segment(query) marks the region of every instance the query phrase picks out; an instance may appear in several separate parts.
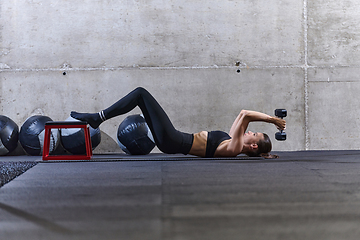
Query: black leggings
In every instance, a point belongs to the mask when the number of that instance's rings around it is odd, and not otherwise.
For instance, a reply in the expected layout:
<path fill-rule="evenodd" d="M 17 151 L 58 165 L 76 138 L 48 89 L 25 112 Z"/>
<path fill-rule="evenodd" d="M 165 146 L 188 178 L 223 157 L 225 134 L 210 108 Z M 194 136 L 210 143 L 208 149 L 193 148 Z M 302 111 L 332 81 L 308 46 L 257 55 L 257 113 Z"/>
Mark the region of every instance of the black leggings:
<path fill-rule="evenodd" d="M 111 106 L 103 111 L 106 119 L 112 118 L 116 116 L 124 114 L 139 106 L 152 133 L 157 146 L 162 152 L 170 154 L 181 153 L 188 154 L 191 148 L 193 141 L 193 135 L 191 134 L 181 132 L 175 129 L 168 116 L 159 104 L 149 92 L 143 88 L 139 87 L 134 90 Z"/>

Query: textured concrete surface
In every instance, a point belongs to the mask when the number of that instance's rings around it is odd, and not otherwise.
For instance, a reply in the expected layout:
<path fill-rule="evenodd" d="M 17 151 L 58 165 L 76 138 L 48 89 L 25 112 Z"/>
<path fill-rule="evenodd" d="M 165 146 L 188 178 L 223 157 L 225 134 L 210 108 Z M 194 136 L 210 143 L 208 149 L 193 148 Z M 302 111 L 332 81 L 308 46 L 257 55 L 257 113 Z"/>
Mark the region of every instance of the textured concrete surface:
<path fill-rule="evenodd" d="M 182 1 L 178 0 L 128 1 L 115 1 L 89 0 L 85 2 L 46 0 L 9 0 L 0 2 L 0 114 L 9 116 L 21 126 L 25 120 L 33 114 L 44 114 L 56 120 L 66 119 L 70 110 L 89 111 L 98 111 L 137 86 L 147 87 L 161 100 L 176 126 L 185 131 L 196 131 L 206 129 L 228 129 L 237 113 L 243 108 L 272 113 L 275 108 L 286 107 L 289 113 L 288 142 L 273 146 L 278 150 L 331 149 L 357 149 L 359 132 L 357 125 L 359 112 L 357 99 L 359 76 L 359 15 L 360 5 L 357 0 L 338 1 L 334 0 L 294 0 L 222 1 L 212 0 Z M 103 131 L 113 139 L 121 118 L 105 124 Z M 274 128 L 263 127 L 272 137 Z M 333 113 L 343 113 L 345 107 L 346 115 Z M 102 150 L 108 153 L 112 148 Z"/>
<path fill-rule="evenodd" d="M 360 106 L 360 100 L 358 96 L 360 90 L 359 71 L 355 68 L 335 68 L 333 69 L 324 68 L 320 69 L 313 69 L 309 70 L 309 111 L 310 149 L 359 149 L 360 141 L 360 131 L 359 127 L 360 121 L 360 117 L 357 106 Z M 321 88 L 321 94 L 319 92 Z"/>
<path fill-rule="evenodd" d="M 311 151 L 309 152 L 282 152 L 279 159 L 272 160 L 256 159 L 252 160 L 246 159 L 216 161 L 204 160 L 172 161 L 174 156 L 159 155 L 162 161 L 152 161 L 153 155 L 144 157 L 139 161 L 117 161 L 111 155 L 106 162 L 70 162 L 40 163 L 0 189 L 0 239 L 7 239 L 131 239 L 315 239 L 319 240 L 340 239 L 358 239 L 359 234 L 360 178 L 358 174 L 360 151 Z"/>
<path fill-rule="evenodd" d="M 301 64 L 303 55 L 299 49 L 303 49 L 302 32 L 302 14 L 303 2 L 287 0 L 280 3 L 276 0 L 246 1 L 240 2 L 229 0 L 219 2 L 215 0 L 183 1 L 176 0 L 166 1 L 159 0 L 147 1 L 112 1 L 90 0 L 85 3 L 68 1 L 44 0 L 29 1 L 25 0 L 1 2 L 1 16 L 4 20 L 2 32 L 3 62 L 7 68 L 16 69 L 44 69 L 64 67 L 81 68 L 125 67 L 142 66 L 150 67 L 189 66 L 233 66 L 237 60 L 253 65 L 264 65 Z"/>

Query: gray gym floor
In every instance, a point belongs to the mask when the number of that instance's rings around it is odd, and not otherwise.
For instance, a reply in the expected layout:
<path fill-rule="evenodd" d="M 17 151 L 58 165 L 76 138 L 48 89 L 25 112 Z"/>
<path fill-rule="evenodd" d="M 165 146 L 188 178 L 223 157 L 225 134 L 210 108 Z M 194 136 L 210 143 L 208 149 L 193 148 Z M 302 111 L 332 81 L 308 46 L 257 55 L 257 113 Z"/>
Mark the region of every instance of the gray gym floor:
<path fill-rule="evenodd" d="M 39 161 L 35 166 L 0 188 L 0 239 L 24 239 L 28 240 L 51 239 L 124 239 L 128 240 L 135 239 L 217 239 L 285 239 L 314 239 L 319 240 L 360 239 L 360 151 L 309 151 L 307 152 L 282 152 L 279 159 L 267 160 L 260 158 L 251 159 L 237 158 L 218 160 L 194 158 L 175 155 L 152 154 L 144 157 L 129 157 L 125 155 L 95 155 L 92 161 L 40 162 L 41 157 L 1 157 L 0 162 L 18 162 Z"/>

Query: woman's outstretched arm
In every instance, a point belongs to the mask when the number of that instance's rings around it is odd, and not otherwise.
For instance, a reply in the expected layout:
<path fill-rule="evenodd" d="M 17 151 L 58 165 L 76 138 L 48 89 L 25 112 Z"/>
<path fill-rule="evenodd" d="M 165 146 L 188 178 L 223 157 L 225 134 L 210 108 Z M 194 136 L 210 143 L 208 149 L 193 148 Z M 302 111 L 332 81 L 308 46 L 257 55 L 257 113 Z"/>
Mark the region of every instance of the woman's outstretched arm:
<path fill-rule="evenodd" d="M 274 124 L 280 130 L 284 130 L 286 126 L 286 122 L 284 119 L 273 117 L 269 115 L 260 112 L 248 110 L 242 110 L 233 123 L 231 128 L 229 132 L 229 134 L 232 138 L 234 136 L 236 132 L 240 130 L 239 125 L 240 121 L 242 126 L 243 124 L 243 131 L 245 131 L 241 134 L 244 134 L 248 125 L 250 122 L 259 121 L 270 123 Z"/>

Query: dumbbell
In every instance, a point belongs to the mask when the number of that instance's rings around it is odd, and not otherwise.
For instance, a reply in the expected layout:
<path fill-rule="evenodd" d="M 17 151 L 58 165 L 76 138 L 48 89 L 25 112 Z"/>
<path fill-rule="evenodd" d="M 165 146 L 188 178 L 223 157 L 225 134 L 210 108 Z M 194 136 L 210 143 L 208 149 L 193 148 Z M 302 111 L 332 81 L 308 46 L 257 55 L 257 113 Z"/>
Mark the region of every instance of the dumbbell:
<path fill-rule="evenodd" d="M 282 119 L 287 116 L 287 110 L 285 109 L 276 109 L 275 112 L 275 116 L 276 116 Z M 285 141 L 286 139 L 286 133 L 281 130 L 280 131 L 280 132 L 275 133 L 275 139 L 279 141 Z"/>

